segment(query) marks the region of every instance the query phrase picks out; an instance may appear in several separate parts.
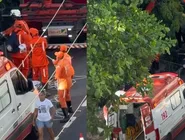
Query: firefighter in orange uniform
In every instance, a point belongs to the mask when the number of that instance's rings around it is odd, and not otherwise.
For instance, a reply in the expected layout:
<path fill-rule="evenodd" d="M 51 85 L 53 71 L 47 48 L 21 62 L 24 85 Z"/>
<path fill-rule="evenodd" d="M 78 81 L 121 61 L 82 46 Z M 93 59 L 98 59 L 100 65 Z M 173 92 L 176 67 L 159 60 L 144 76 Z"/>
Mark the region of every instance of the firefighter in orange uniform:
<path fill-rule="evenodd" d="M 74 73 L 74 71 L 71 65 L 68 60 L 64 59 L 64 53 L 60 51 L 55 53 L 56 57 L 56 60 L 53 62 L 56 68 L 55 79 L 57 79 L 58 85 L 58 93 L 60 105 L 62 109 L 63 113 L 65 117 L 64 119 L 59 122 L 64 123 L 68 121 L 69 120 L 69 116 L 68 113 L 73 113 L 72 109 L 71 104 L 69 105 L 69 101 L 71 103 L 71 97 L 68 91 L 67 93 L 67 90 L 71 88 L 72 84 L 72 80 L 71 77 Z"/>
<path fill-rule="evenodd" d="M 61 45 L 60 47 L 60 51 L 64 53 L 64 58 L 67 59 L 68 59 L 68 60 L 72 65 L 71 57 L 67 52 L 67 48 L 69 48 L 65 45 Z"/>
<path fill-rule="evenodd" d="M 74 68 L 72 66 L 72 62 L 71 57 L 67 52 L 67 46 L 65 45 L 61 45 L 60 47 L 60 51 L 64 53 L 64 58 L 62 58 L 66 60 L 64 61 L 68 61 L 71 65 L 70 68 L 71 76 L 67 78 L 67 83 L 68 81 L 69 85 L 72 83 L 72 79 L 74 76 Z M 69 113 L 73 113 L 72 105 L 71 100 L 70 92 L 71 86 L 67 86 L 69 87 L 66 89 L 66 94 L 68 98 L 66 98 L 66 101 L 68 108 Z"/>
<path fill-rule="evenodd" d="M 15 32 L 17 36 L 19 44 L 19 50 L 21 50 L 15 53 L 11 53 L 11 57 L 14 64 L 18 67 L 20 66 L 20 70 L 24 75 L 27 78 L 29 71 L 29 57 L 27 56 L 29 52 L 30 49 L 29 44 L 31 40 L 31 36 L 30 35 L 28 26 L 26 22 L 22 20 L 19 20 L 15 21 L 13 32 Z"/>
<path fill-rule="evenodd" d="M 30 32 L 32 37 L 32 39 L 30 43 L 31 48 L 33 49 L 32 52 L 32 72 L 33 76 L 32 79 L 35 80 L 39 80 L 40 77 L 38 76 L 41 76 L 41 81 L 43 86 L 47 83 L 48 79 L 48 67 L 49 63 L 46 53 L 46 49 L 48 45 L 47 42 L 48 41 L 44 38 L 42 36 L 38 42 L 39 36 L 39 32 L 38 30 L 34 28 L 30 28 Z M 46 88 L 47 90 L 47 86 L 46 84 Z"/>

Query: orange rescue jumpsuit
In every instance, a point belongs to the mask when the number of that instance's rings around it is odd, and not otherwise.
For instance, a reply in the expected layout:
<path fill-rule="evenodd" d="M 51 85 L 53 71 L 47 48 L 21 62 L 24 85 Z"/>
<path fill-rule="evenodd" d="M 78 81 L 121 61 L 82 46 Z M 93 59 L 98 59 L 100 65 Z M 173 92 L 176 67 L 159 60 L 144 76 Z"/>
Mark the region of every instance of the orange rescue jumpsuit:
<path fill-rule="evenodd" d="M 71 77 L 74 73 L 74 70 L 72 66 L 69 62 L 68 60 L 64 59 L 64 53 L 60 52 L 57 52 L 56 54 L 57 58 L 55 62 L 54 60 L 54 63 L 56 67 L 56 71 L 55 78 L 57 79 L 58 85 L 58 91 L 59 101 L 62 109 L 63 108 L 67 108 L 66 100 L 67 101 L 71 101 L 71 97 L 69 93 L 66 92 L 66 90 L 71 88 L 72 84 L 72 80 Z"/>
<path fill-rule="evenodd" d="M 29 57 L 26 58 L 26 57 L 28 54 L 30 49 L 28 43 L 29 45 L 30 39 L 31 41 L 31 36 L 28 34 L 23 30 L 19 30 L 18 32 L 17 30 L 17 35 L 19 40 L 19 44 L 25 44 L 27 48 L 25 49 L 28 49 L 24 52 L 22 52 L 12 53 L 11 56 L 13 62 L 18 68 L 21 64 L 20 70 L 24 75 L 27 78 L 29 71 Z"/>
<path fill-rule="evenodd" d="M 28 59 L 25 59 L 30 49 L 29 44 L 29 43 L 31 39 L 31 37 L 29 33 L 29 29 L 27 23 L 25 21 L 21 20 L 16 20 L 14 26 L 9 29 L 10 30 L 5 31 L 5 34 L 11 34 L 12 32 L 13 31 L 17 33 L 17 35 L 19 42 L 20 46 L 21 44 L 25 44 L 26 46 L 26 50 L 27 51 L 23 52 L 12 53 L 11 56 L 13 62 L 18 68 L 20 65 L 20 70 L 24 75 L 27 78 L 29 71 L 29 57 L 26 58 Z M 24 63 L 23 61 L 24 59 Z"/>
<path fill-rule="evenodd" d="M 70 85 L 71 84 L 72 86 L 72 79 L 74 75 L 74 68 L 72 66 L 71 56 L 67 53 L 67 48 L 69 48 L 65 45 L 61 45 L 60 47 L 60 51 L 64 53 L 64 58 L 62 59 L 64 59 L 70 63 L 71 64 L 70 69 L 71 76 L 70 74 L 70 76 L 66 78 L 68 85 Z M 69 113 L 73 113 L 71 99 L 70 92 L 71 86 L 67 88 L 66 91 L 66 101 L 68 108 Z"/>
<path fill-rule="evenodd" d="M 39 41 L 38 42 L 39 37 L 38 34 L 38 30 L 34 28 L 31 28 L 30 31 L 31 34 L 33 38 L 32 39 L 30 43 L 30 46 L 33 48 L 32 53 L 32 64 L 33 78 L 31 79 L 35 80 L 39 80 L 39 76 L 41 76 L 41 81 L 43 85 L 47 83 L 48 79 L 48 67 L 49 63 L 48 59 L 46 55 L 46 49 L 48 45 L 46 39 L 41 37 Z M 34 30 L 31 31 L 31 29 L 32 29 Z"/>

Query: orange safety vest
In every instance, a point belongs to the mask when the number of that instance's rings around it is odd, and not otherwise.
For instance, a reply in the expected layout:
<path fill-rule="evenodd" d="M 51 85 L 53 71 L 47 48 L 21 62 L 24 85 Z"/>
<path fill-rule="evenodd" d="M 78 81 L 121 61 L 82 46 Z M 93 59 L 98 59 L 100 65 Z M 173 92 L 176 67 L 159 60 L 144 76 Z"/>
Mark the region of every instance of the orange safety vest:
<path fill-rule="evenodd" d="M 72 63 L 71 56 L 67 53 L 64 53 L 64 59 L 68 60 L 71 65 Z"/>
<path fill-rule="evenodd" d="M 70 77 L 70 78 L 74 75 L 75 71 L 74 73 L 74 68 L 72 66 L 69 62 L 69 61 L 65 59 L 62 59 L 58 61 L 56 65 L 56 71 L 55 78 L 58 79 L 66 79 Z M 56 61 L 55 62 L 56 64 Z"/>

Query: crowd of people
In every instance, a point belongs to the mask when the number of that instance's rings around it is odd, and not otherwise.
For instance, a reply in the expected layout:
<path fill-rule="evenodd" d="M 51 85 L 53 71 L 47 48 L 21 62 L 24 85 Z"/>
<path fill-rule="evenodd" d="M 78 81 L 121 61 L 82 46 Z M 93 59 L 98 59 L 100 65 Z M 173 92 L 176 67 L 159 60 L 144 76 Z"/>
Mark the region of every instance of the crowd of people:
<path fill-rule="evenodd" d="M 8 38 L 7 45 L 7 49 L 10 54 L 11 59 L 15 66 L 19 68 L 19 69 L 26 78 L 28 78 L 29 71 L 32 70 L 32 81 L 40 81 L 47 91 L 47 84 L 49 76 L 48 68 L 49 62 L 47 57 L 46 50 L 48 46 L 47 40 L 39 35 L 38 29 L 34 28 L 29 28 L 27 23 L 22 20 L 16 20 L 14 25 L 10 28 L 3 32 Z M 66 45 L 61 45 L 59 51 L 55 53 L 56 59 L 52 61 L 56 69 L 55 74 L 55 78 L 58 84 L 58 91 L 59 103 L 64 115 L 64 119 L 59 122 L 64 123 L 69 120 L 69 113 L 73 113 L 72 105 L 71 101 L 70 90 L 72 86 L 72 79 L 74 75 L 74 69 L 71 60 L 71 56 L 67 52 L 68 49 Z M 53 118 L 53 114 L 48 113 L 50 109 L 54 109 L 52 103 L 45 98 L 42 91 L 39 96 L 39 100 L 36 104 L 35 111 L 35 115 L 33 120 L 33 124 L 38 126 L 40 140 L 43 139 L 43 127 L 46 126 L 50 134 L 51 139 L 53 139 L 53 133 L 50 128 L 52 127 L 51 123 Z"/>

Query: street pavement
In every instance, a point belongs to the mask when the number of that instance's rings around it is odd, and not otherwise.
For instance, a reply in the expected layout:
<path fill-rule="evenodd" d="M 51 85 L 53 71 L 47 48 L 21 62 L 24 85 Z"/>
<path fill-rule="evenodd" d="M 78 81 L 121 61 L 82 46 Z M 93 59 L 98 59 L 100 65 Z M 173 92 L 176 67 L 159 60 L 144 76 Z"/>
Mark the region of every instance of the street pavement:
<path fill-rule="evenodd" d="M 185 129 L 174 139 L 175 140 L 184 140 L 185 138 Z"/>
<path fill-rule="evenodd" d="M 70 114 L 71 118 L 68 124 L 59 123 L 61 122 L 59 121 L 63 118 L 63 114 L 61 110 L 62 109 L 57 109 L 56 114 L 54 120 L 53 128 L 55 135 L 58 140 L 78 140 L 81 132 L 86 140 L 86 98 L 85 100 L 86 92 L 86 49 L 71 49 L 69 53 L 72 57 L 72 63 L 74 67 L 75 71 L 75 75 L 73 81 L 73 85 L 71 91 L 72 100 L 72 104 L 74 112 L 74 115 Z M 56 95 L 57 93 L 56 88 L 51 89 L 47 90 L 47 94 L 48 93 L 52 95 L 48 97 L 53 103 L 55 107 L 56 105 L 56 99 L 57 101 Z M 55 58 L 54 53 L 57 50 L 51 51 L 53 50 L 48 50 L 46 54 L 52 58 Z M 50 60 L 49 70 L 50 76 L 51 76 L 54 70 L 54 66 Z M 49 136 L 46 130 L 44 132 L 44 140 L 49 140 Z M 74 111 L 78 108 L 77 112 Z"/>

